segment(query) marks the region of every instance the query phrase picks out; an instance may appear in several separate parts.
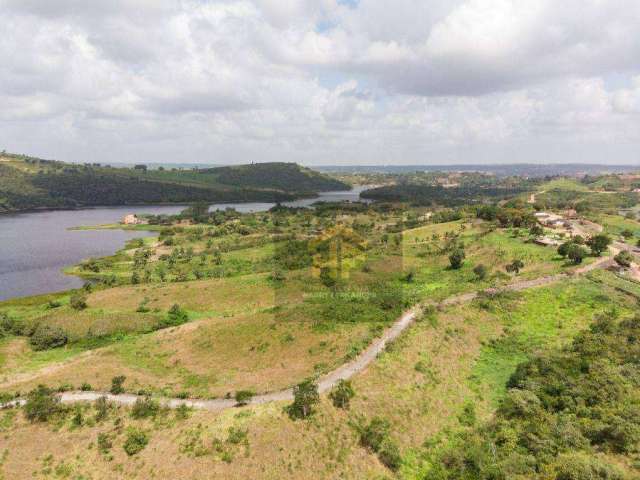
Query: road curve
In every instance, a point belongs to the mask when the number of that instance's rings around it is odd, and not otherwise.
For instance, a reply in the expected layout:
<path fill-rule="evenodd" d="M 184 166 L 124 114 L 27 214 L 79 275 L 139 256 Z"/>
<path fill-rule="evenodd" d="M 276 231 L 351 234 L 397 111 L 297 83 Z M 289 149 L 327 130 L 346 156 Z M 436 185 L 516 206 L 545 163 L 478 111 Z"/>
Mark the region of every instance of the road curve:
<path fill-rule="evenodd" d="M 318 379 L 317 385 L 320 393 L 330 390 L 341 380 L 345 380 L 364 370 L 384 349 L 388 343 L 399 337 L 414 321 L 420 309 L 420 304 L 407 311 L 395 321 L 393 325 L 386 329 L 380 337 L 373 342 L 354 359 L 344 364 Z M 597 268 L 605 268 L 613 264 L 613 260 L 609 257 L 603 257 L 588 265 L 584 266 L 570 274 L 563 273 L 542 277 L 535 279 L 518 281 L 503 287 L 502 290 L 517 291 L 543 286 L 577 275 L 586 273 Z M 71 403 L 93 401 L 103 397 L 112 402 L 127 406 L 133 405 L 138 399 L 145 398 L 141 395 L 129 394 L 115 395 L 107 392 L 91 391 L 71 391 L 58 394 L 61 403 Z M 196 409 L 212 411 L 219 411 L 235 407 L 238 403 L 233 399 L 224 398 L 216 399 L 185 399 L 160 397 L 156 399 L 160 404 L 169 408 L 176 408 L 183 405 Z M 256 405 L 279 401 L 289 401 L 293 399 L 293 392 L 291 388 L 278 391 L 254 396 L 248 404 Z M 437 305 L 446 306 L 470 302 L 484 292 L 495 292 L 497 289 L 489 289 L 476 292 L 472 292 L 451 296 L 442 301 Z M 0 409 L 25 404 L 26 399 L 19 399 L 0 405 Z"/>

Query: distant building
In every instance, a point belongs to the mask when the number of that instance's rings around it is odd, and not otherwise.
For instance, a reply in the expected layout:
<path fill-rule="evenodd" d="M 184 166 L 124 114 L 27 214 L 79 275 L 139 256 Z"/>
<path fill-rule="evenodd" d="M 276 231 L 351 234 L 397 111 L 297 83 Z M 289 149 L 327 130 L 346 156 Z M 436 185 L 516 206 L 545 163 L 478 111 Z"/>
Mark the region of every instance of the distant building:
<path fill-rule="evenodd" d="M 142 220 L 138 218 L 135 214 L 129 214 L 122 218 L 121 223 L 127 225 L 133 225 L 142 224 L 143 222 Z"/>

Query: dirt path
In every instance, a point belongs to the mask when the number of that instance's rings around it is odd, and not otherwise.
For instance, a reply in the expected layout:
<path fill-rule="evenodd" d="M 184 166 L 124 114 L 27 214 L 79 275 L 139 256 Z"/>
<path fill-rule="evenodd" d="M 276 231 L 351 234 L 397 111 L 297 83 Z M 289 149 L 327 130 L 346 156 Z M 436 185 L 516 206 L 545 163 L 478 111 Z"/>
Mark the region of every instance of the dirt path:
<path fill-rule="evenodd" d="M 353 360 L 320 378 L 318 382 L 318 389 L 320 393 L 330 390 L 341 380 L 349 379 L 366 368 L 385 349 L 386 345 L 399 337 L 414 321 L 421 307 L 417 306 L 406 312 L 376 340 Z M 130 394 L 113 395 L 107 392 L 76 392 L 63 392 L 59 396 L 62 403 L 72 403 L 86 401 L 94 401 L 102 397 L 106 397 L 110 401 L 124 405 L 132 405 L 143 396 Z M 198 409 L 217 411 L 235 407 L 237 403 L 232 399 L 214 399 L 210 400 L 167 398 L 158 398 L 161 404 L 170 408 L 176 408 L 182 405 Z M 548 285 L 571 277 L 571 274 L 562 273 L 534 279 L 518 281 L 503 287 L 504 290 L 519 291 Z M 292 388 L 255 396 L 249 403 L 254 405 L 263 404 L 275 401 L 289 401 L 293 399 Z M 478 297 L 482 291 L 455 295 L 444 300 L 438 305 L 447 306 L 469 302 Z M 597 268 L 604 268 L 612 264 L 613 260 L 609 257 L 603 257 L 588 265 L 574 271 L 573 275 L 586 273 Z M 19 400 L 11 404 L 16 405 L 22 404 L 25 400 Z"/>
<path fill-rule="evenodd" d="M 420 310 L 420 304 L 405 313 L 377 339 L 355 358 L 322 377 L 318 381 L 318 389 L 320 393 L 330 390 L 341 380 L 349 379 L 366 368 L 385 349 L 386 345 L 399 337 L 414 321 Z M 606 268 L 614 263 L 611 257 L 602 257 L 590 264 L 580 268 L 569 274 L 563 273 L 542 277 L 535 279 L 518 281 L 503 287 L 503 290 L 518 291 L 544 286 L 563 280 L 569 279 L 573 275 L 583 274 L 598 268 Z M 62 403 L 72 403 L 86 401 L 94 401 L 102 397 L 106 397 L 110 401 L 124 405 L 132 405 L 143 396 L 128 394 L 113 395 L 107 392 L 98 392 L 94 391 L 82 392 L 62 392 L 59 396 Z M 161 404 L 170 408 L 176 408 L 182 405 L 198 409 L 217 411 L 235 407 L 237 403 L 232 399 L 214 399 L 210 400 L 196 399 L 157 398 Z M 275 401 L 293 400 L 292 388 L 266 394 L 257 395 L 248 403 L 254 405 L 263 404 Z M 477 291 L 451 296 L 439 303 L 440 307 L 470 302 L 476 298 L 482 291 Z M 21 399 L 0 406 L 4 407 L 23 404 L 25 400 Z M 616 243 L 610 247 L 613 252 L 619 251 L 621 246 Z M 485 291 L 497 291 L 492 288 Z"/>

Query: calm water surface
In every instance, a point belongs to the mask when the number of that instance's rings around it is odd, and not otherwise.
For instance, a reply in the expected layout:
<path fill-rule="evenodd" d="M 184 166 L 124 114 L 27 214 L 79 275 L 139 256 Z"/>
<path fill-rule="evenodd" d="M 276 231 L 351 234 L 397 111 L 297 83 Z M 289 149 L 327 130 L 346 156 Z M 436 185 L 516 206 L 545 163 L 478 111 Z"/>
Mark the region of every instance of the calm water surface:
<path fill-rule="evenodd" d="M 88 258 L 110 255 L 123 246 L 127 239 L 155 235 L 150 232 L 135 232 L 119 230 L 68 230 L 72 227 L 116 223 L 127 213 L 170 214 L 179 213 L 185 206 L 124 206 L 65 211 L 48 211 L 0 216 L 0 300 L 64 290 L 81 286 L 84 282 L 76 277 L 62 274 L 62 269 Z M 327 201 L 358 200 L 360 192 L 366 187 L 359 187 L 347 192 L 326 192 L 315 198 L 284 203 L 290 206 L 308 206 L 317 201 Z M 241 212 L 267 211 L 274 203 L 250 202 L 244 203 L 212 204 L 211 209 L 223 209 L 232 207 Z"/>

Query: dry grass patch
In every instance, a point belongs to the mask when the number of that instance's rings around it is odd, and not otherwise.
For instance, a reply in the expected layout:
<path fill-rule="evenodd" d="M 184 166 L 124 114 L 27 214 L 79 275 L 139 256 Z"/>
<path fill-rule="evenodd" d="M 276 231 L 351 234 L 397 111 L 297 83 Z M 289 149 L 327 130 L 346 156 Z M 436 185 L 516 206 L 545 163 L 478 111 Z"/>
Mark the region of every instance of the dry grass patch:
<path fill-rule="evenodd" d="M 88 303 L 90 307 L 101 308 L 109 308 L 117 305 L 119 309 L 134 311 L 145 298 L 149 299 L 146 307 L 153 309 L 167 310 L 176 303 L 189 310 L 206 312 L 211 311 L 219 312 L 223 314 L 236 312 L 254 308 L 264 308 L 273 305 L 274 292 L 273 288 L 267 281 L 265 275 L 248 275 L 248 276 L 220 279 L 213 279 L 176 283 L 162 283 L 127 286 L 97 291 L 89 296 Z"/>

